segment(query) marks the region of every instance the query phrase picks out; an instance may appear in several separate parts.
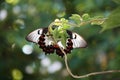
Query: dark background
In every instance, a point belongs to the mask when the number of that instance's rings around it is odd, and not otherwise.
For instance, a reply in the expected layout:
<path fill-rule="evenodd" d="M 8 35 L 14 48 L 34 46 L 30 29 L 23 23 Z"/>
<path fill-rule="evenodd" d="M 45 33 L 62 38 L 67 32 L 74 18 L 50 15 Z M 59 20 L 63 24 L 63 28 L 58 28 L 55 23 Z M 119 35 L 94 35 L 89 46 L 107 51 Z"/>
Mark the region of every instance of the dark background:
<path fill-rule="evenodd" d="M 0 80 L 76 80 L 73 78 L 67 73 L 63 58 L 60 57 L 55 54 L 48 55 L 44 55 L 44 54 L 41 49 L 39 49 L 38 45 L 28 42 L 25 40 L 25 36 L 30 32 L 38 28 L 41 28 L 46 27 L 53 21 L 57 18 L 65 17 L 66 19 L 72 15 L 70 14 L 77 14 L 81 15 L 85 13 L 87 13 L 93 17 L 94 16 L 101 16 L 108 17 L 118 6 L 120 1 L 118 0 L 113 0 L 115 1 L 109 0 L 0 0 Z M 101 26 L 95 26 L 97 25 L 92 26 L 88 24 L 88 25 L 78 28 L 74 28 L 73 31 L 78 33 L 79 34 L 84 37 L 88 44 L 88 47 L 83 49 L 74 49 L 71 54 L 68 54 L 68 57 L 69 65 L 73 73 L 79 75 L 83 75 L 91 72 L 107 70 L 119 70 L 120 68 L 120 29 L 119 27 L 108 29 L 101 33 L 100 32 L 102 28 Z M 114 73 L 112 74 L 107 74 L 92 76 L 87 78 L 79 79 L 75 79 L 78 80 L 120 80 L 120 73 Z M 119 17 L 115 19 L 119 21 Z"/>

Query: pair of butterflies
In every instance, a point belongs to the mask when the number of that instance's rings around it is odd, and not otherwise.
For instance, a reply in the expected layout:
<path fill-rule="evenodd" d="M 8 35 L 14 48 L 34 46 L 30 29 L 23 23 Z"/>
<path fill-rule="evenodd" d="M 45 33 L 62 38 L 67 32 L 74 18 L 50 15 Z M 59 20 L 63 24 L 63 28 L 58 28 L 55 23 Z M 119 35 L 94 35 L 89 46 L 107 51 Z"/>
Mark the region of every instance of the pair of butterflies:
<path fill-rule="evenodd" d="M 87 44 L 85 40 L 78 34 L 74 32 L 67 30 L 66 31 L 68 35 L 68 37 L 66 41 L 66 47 L 64 47 L 62 43 L 60 42 L 62 41 L 57 41 L 57 44 L 53 44 L 54 42 L 52 38 L 51 39 L 51 35 L 47 35 L 48 31 L 48 28 L 39 28 L 41 29 L 37 29 L 33 31 L 26 36 L 26 39 L 27 41 L 37 43 L 41 49 L 46 53 L 44 54 L 50 54 L 56 52 L 56 54 L 62 57 L 64 56 L 64 54 L 60 49 L 59 47 L 61 47 L 67 55 L 67 53 L 71 53 L 71 50 L 74 48 L 83 48 L 87 46 Z"/>

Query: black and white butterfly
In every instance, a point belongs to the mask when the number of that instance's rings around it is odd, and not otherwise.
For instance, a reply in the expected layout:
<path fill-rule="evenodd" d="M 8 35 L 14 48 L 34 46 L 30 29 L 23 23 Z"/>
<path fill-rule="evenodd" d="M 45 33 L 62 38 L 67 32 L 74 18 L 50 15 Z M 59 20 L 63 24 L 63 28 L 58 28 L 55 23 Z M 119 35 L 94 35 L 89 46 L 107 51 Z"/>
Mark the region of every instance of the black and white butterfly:
<path fill-rule="evenodd" d="M 68 30 L 66 30 L 66 31 L 69 36 L 66 41 L 66 47 L 63 46 L 61 42 L 62 41 L 57 41 L 57 44 L 53 44 L 54 42 L 52 38 L 51 39 L 51 35 L 47 35 L 48 31 L 48 28 L 41 28 L 36 30 L 35 30 L 30 33 L 26 36 L 26 39 L 27 41 L 37 43 L 41 49 L 46 53 L 44 54 L 48 54 L 56 52 L 56 54 L 62 57 L 64 56 L 64 55 L 60 49 L 59 47 L 60 47 L 67 53 L 65 54 L 70 53 L 72 52 L 70 51 L 74 48 L 83 48 L 87 46 L 87 44 L 85 40 L 78 34 L 74 32 L 72 32 Z"/>

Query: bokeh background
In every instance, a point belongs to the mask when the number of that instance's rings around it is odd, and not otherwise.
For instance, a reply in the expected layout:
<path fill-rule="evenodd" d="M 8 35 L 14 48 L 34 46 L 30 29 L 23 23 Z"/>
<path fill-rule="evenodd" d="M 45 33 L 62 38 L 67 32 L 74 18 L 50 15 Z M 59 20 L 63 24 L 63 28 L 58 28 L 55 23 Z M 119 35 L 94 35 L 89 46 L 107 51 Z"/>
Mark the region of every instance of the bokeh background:
<path fill-rule="evenodd" d="M 38 28 L 41 28 L 46 27 L 53 21 L 57 18 L 65 17 L 66 19 L 72 15 L 70 14 L 77 14 L 81 15 L 85 13 L 87 13 L 92 16 L 102 16 L 107 17 L 112 14 L 114 10 L 118 8 L 120 4 L 120 0 L 65 0 L 0 0 L 0 80 L 76 80 L 73 78 L 67 73 L 66 68 L 64 63 L 64 59 L 56 55 L 55 53 L 50 55 L 45 55 L 42 51 L 38 46 L 38 45 L 28 42 L 25 40 L 25 36 L 30 32 Z M 88 48 L 75 49 L 71 52 L 73 53 L 67 55 L 68 57 L 69 66 L 73 73 L 79 75 L 83 75 L 91 72 L 109 70 L 120 70 L 120 27 L 119 27 L 108 29 L 101 33 L 100 32 L 102 28 L 101 26 L 92 25 L 92 26 L 89 24 L 85 26 L 81 26 L 80 28 L 74 28 L 72 31 L 76 32 L 82 36 L 84 37 L 88 44 Z M 120 73 L 114 73 L 112 74 L 108 74 L 92 76 L 87 78 L 79 79 L 75 79 L 78 80 L 120 80 Z M 116 20 L 115 22 L 119 20 L 120 18 L 115 18 Z M 110 23 L 115 21 L 112 21 L 108 23 Z"/>

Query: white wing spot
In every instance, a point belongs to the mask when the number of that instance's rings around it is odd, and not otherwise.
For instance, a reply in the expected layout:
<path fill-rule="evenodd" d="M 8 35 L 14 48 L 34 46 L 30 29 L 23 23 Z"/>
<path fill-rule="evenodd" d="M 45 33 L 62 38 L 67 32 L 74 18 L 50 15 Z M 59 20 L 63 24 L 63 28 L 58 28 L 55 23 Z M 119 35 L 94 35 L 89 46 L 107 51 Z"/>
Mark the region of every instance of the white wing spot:
<path fill-rule="evenodd" d="M 27 35 L 26 40 L 31 42 L 38 43 L 40 35 L 42 34 L 43 29 L 41 29 L 43 28 L 39 29 L 33 31 Z M 38 30 L 39 30 L 39 33 L 41 34 L 38 34 Z"/>
<path fill-rule="evenodd" d="M 72 33 L 73 40 L 72 38 L 73 45 L 73 49 L 74 48 L 86 47 L 87 45 L 86 41 L 79 35 L 76 33 Z"/>

